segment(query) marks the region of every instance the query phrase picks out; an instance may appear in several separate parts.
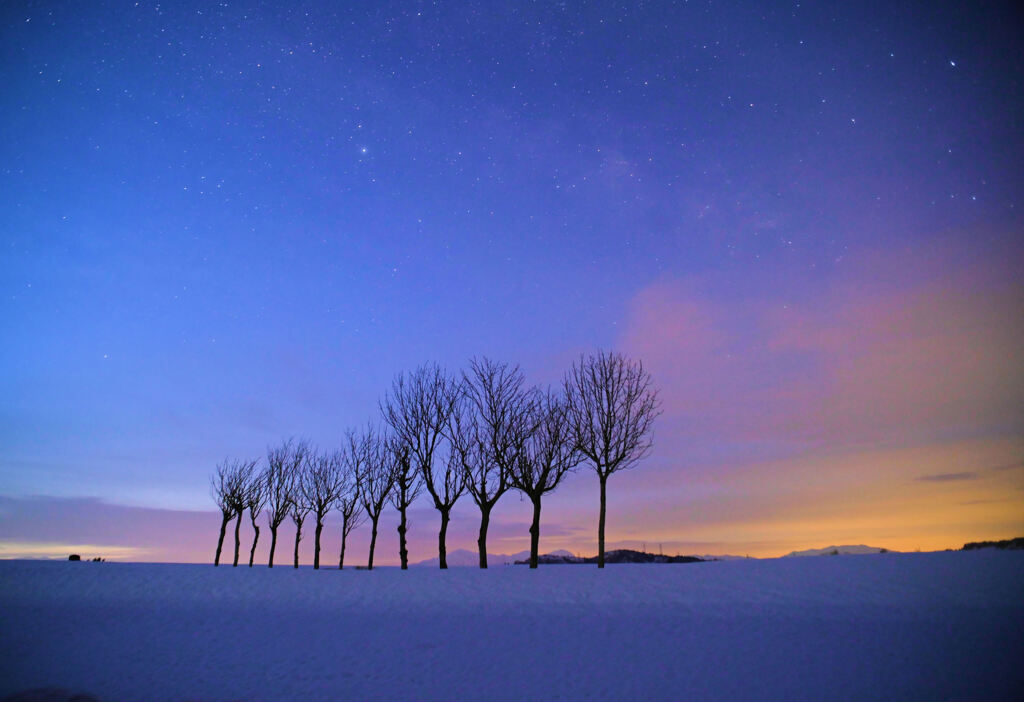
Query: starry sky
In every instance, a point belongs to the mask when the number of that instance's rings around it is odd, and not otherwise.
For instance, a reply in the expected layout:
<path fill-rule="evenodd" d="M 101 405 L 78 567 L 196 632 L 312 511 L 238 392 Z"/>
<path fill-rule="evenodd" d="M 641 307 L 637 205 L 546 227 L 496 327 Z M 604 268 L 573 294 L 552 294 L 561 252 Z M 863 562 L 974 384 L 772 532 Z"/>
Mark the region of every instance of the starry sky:
<path fill-rule="evenodd" d="M 431 360 L 457 371 L 476 355 L 519 363 L 532 383 L 555 384 L 580 353 L 614 348 L 646 363 L 664 402 L 648 460 L 609 481 L 609 545 L 765 556 L 844 542 L 926 550 L 1024 534 L 1024 138 L 1020 25 L 1012 3 L 500 2 L 316 3 L 5 2 L 0 12 L 0 556 L 66 555 L 68 549 L 133 560 L 210 561 L 219 521 L 208 493 L 208 474 L 224 455 L 260 457 L 268 445 L 294 435 L 337 447 L 346 428 L 367 421 L 395 374 Z M 545 500 L 541 550 L 596 551 L 597 481 L 583 469 Z M 492 517 L 491 552 L 528 548 L 528 504 L 510 493 Z M 412 559 L 435 556 L 437 514 L 425 500 L 412 510 Z M 478 511 L 467 498 L 455 508 L 448 549 L 474 547 Z M 377 560 L 397 562 L 397 536 L 385 519 Z M 330 521 L 325 548 L 338 545 Z"/>

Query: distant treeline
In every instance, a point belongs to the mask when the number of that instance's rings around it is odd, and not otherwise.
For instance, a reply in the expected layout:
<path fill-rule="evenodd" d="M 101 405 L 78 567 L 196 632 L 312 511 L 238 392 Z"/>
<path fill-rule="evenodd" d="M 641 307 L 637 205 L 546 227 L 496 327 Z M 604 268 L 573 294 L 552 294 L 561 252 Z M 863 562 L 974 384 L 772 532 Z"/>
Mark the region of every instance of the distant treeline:
<path fill-rule="evenodd" d="M 974 542 L 966 543 L 961 550 L 975 550 L 985 548 L 992 548 L 1012 550 L 1024 549 L 1024 537 L 1016 537 L 1016 538 L 998 541 L 988 541 Z"/>
<path fill-rule="evenodd" d="M 684 563 L 705 562 L 701 558 L 693 556 L 683 556 L 679 555 L 669 556 L 627 549 L 619 549 L 606 552 L 605 557 L 605 563 Z M 548 564 L 593 564 L 597 562 L 597 556 L 588 557 L 554 554 L 545 554 L 538 557 L 539 563 Z M 530 563 L 526 560 L 514 561 L 518 565 Z"/>
<path fill-rule="evenodd" d="M 212 495 L 222 516 L 214 564 L 219 566 L 227 525 L 235 519 L 234 567 L 239 561 L 241 520 L 247 512 L 255 533 L 248 564 L 252 567 L 259 535 L 258 517 L 265 512 L 272 537 L 268 565 L 273 568 L 279 524 L 290 517 L 296 527 L 293 567 L 299 566 L 299 546 L 306 517 L 312 514 L 315 525 L 314 568 L 319 568 L 321 535 L 325 516 L 333 509 L 342 514 L 340 568 L 344 567 L 346 537 L 364 520 L 371 521 L 371 537 L 367 568 L 372 569 L 379 517 L 388 503 L 399 512 L 399 555 L 402 569 L 408 568 L 406 510 L 424 490 L 441 516 L 438 543 L 440 568 L 447 568 L 446 534 L 453 507 L 467 493 L 480 510 L 479 567 L 487 568 L 486 542 L 491 510 L 506 491 L 517 490 L 532 502 L 530 567 L 538 567 L 541 502 L 544 495 L 556 489 L 568 473 L 587 464 L 598 476 L 600 493 L 597 557 L 583 561 L 605 565 L 606 485 L 610 475 L 634 466 L 651 451 L 651 426 L 660 412 L 657 392 L 642 364 L 613 352 L 599 352 L 574 362 L 557 389 L 528 386 L 520 367 L 483 358 L 470 360 L 469 368 L 454 376 L 433 363 L 398 375 L 379 405 L 380 424 L 370 421 L 365 428 L 348 430 L 340 448 L 321 451 L 302 440 L 290 439 L 267 449 L 266 461 L 227 459 L 218 465 L 212 479 Z"/>

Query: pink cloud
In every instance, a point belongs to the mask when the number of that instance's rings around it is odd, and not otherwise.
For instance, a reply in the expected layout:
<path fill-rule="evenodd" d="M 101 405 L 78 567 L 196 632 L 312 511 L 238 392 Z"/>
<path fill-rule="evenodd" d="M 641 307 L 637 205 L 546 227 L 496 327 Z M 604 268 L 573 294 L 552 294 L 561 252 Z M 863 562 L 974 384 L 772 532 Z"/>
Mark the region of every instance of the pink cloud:
<path fill-rule="evenodd" d="M 739 300 L 711 281 L 658 281 L 639 292 L 632 301 L 622 345 L 628 353 L 645 361 L 661 389 L 666 411 L 661 433 L 687 441 L 748 442 L 791 442 L 829 446 L 924 440 L 956 432 L 1020 431 L 1024 421 L 1024 321 L 1024 288 L 1014 282 L 1009 268 L 998 258 L 962 261 L 957 250 L 947 249 L 919 260 L 912 251 L 852 260 L 824 289 L 807 291 L 799 298 L 787 290 Z"/>

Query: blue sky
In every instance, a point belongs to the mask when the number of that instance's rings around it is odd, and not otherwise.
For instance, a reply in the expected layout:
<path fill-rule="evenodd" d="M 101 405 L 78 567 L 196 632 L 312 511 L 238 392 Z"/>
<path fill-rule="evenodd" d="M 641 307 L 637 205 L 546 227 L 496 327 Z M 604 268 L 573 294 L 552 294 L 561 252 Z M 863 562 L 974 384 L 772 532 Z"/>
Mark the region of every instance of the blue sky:
<path fill-rule="evenodd" d="M 1013 360 L 1021 350 L 1021 64 L 1011 4 L 894 3 L 868 8 L 838 2 L 767 7 L 760 3 L 390 3 L 376 4 L 5 3 L 1 11 L 0 302 L 4 342 L 0 349 L 0 495 L 90 498 L 161 509 L 209 509 L 207 474 L 224 455 L 260 455 L 268 444 L 298 434 L 327 447 L 371 415 L 394 374 L 428 360 L 456 369 L 478 354 L 521 363 L 533 383 L 555 383 L 578 353 L 616 347 L 648 362 L 668 402 L 646 474 L 680 502 L 728 469 L 787 460 L 797 476 L 823 454 L 936 449 L 936 442 L 981 441 L 965 462 L 1013 462 L 1022 445 L 1021 375 Z M 639 508 L 623 516 L 621 533 L 685 541 L 687 526 L 649 522 Z M 585 521 L 574 505 L 593 502 L 593 486 L 582 477 L 567 486 L 565 519 Z M 905 356 L 932 370 L 919 377 L 891 359 Z M 901 414 L 875 426 L 879 407 L 904 407 Z M 1023 477 L 1013 470 L 1006 479 L 1019 503 Z M 854 355 L 828 339 L 865 342 Z"/>

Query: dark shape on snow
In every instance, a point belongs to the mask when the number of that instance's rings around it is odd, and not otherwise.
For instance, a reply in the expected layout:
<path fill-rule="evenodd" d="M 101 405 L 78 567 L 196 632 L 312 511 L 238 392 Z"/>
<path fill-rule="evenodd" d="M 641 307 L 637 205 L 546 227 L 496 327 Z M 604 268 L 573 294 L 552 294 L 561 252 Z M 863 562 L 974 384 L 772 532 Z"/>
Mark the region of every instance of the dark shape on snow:
<path fill-rule="evenodd" d="M 984 548 L 993 548 L 1007 550 L 1020 550 L 1024 549 L 1024 537 L 1016 537 L 1016 538 L 998 541 L 988 541 L 974 542 L 966 543 L 961 550 L 976 550 Z"/>
<path fill-rule="evenodd" d="M 80 555 L 78 554 L 70 554 L 68 560 L 71 561 L 80 561 L 81 559 Z"/>
<path fill-rule="evenodd" d="M 704 562 L 705 559 L 694 556 L 671 556 L 650 553 L 627 549 L 619 549 L 605 552 L 605 563 L 685 563 Z M 538 555 L 538 564 L 598 564 L 598 556 L 582 557 L 551 554 Z M 529 560 L 516 560 L 516 564 L 528 564 Z"/>

